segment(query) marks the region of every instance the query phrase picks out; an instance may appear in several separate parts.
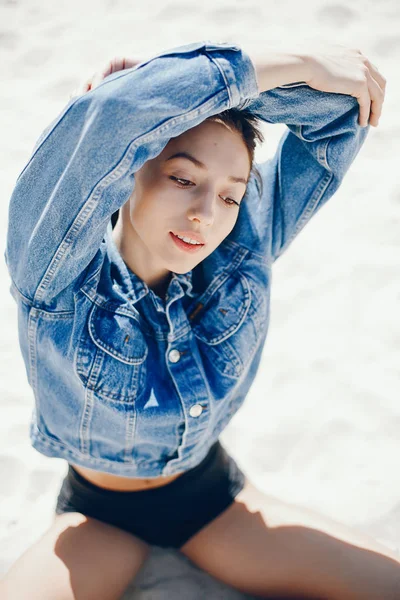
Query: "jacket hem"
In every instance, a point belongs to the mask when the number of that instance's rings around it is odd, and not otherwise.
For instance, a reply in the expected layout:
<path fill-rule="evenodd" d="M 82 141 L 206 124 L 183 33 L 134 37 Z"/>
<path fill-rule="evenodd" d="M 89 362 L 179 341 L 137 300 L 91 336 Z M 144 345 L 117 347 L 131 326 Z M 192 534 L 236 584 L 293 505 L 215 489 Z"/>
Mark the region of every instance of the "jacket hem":
<path fill-rule="evenodd" d="M 98 458 L 91 456 L 85 455 L 76 450 L 68 448 L 65 444 L 50 437 L 42 433 L 32 421 L 30 429 L 30 439 L 32 447 L 40 453 L 48 457 L 65 459 L 68 463 L 73 463 L 87 468 L 127 477 L 145 478 L 158 477 L 165 475 L 165 468 L 169 462 L 161 461 L 154 461 L 138 464 L 134 462 L 129 463 L 125 463 Z M 168 475 L 172 475 L 185 472 L 193 467 L 182 464 L 168 468 Z"/>

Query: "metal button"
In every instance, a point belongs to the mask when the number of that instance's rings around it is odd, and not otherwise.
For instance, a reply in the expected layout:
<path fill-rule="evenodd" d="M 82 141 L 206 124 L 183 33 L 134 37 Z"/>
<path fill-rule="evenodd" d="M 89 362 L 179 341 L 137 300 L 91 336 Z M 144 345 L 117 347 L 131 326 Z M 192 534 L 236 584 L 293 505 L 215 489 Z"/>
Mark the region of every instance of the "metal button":
<path fill-rule="evenodd" d="M 199 404 L 195 404 L 190 408 L 189 413 L 191 417 L 196 417 L 200 416 L 203 410 L 203 407 Z"/>
<path fill-rule="evenodd" d="M 168 356 L 170 361 L 173 363 L 175 363 L 179 361 L 180 359 L 180 352 L 176 349 L 174 349 L 170 351 Z"/>

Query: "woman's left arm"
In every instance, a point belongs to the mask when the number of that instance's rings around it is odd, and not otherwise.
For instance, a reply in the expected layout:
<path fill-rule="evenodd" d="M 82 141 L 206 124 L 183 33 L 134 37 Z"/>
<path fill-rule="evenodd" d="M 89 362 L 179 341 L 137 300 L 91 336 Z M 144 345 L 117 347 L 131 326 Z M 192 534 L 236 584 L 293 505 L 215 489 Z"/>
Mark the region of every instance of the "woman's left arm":
<path fill-rule="evenodd" d="M 262 180 L 261 188 L 255 177 L 251 178 L 237 223 L 230 237 L 263 255 L 269 263 L 273 263 L 286 249 L 312 216 L 331 198 L 342 182 L 345 175 L 365 141 L 369 127 L 360 127 L 360 121 L 365 124 L 370 115 L 370 123 L 377 125 L 384 97 L 385 80 L 373 66 L 374 78 L 365 76 L 365 85 L 356 87 L 356 74 L 364 72 L 364 64 L 350 71 L 347 63 L 344 70 L 347 80 L 335 65 L 326 66 L 323 73 L 319 62 L 311 61 L 310 77 L 305 81 L 281 85 L 263 92 L 257 98 L 250 101 L 246 108 L 261 119 L 269 123 L 285 123 L 288 129 L 282 136 L 274 157 L 257 166 Z M 347 90 L 348 93 L 332 92 L 339 89 Z M 356 91 L 350 95 L 352 88 Z"/>

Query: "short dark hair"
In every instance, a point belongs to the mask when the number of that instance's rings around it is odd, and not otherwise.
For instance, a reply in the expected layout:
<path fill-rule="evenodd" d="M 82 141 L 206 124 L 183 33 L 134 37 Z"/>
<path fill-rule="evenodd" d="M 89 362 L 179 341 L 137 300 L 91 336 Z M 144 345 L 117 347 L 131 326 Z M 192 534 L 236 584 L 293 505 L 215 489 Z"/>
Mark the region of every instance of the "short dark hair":
<path fill-rule="evenodd" d="M 240 133 L 248 151 L 251 166 L 251 170 L 254 174 L 257 180 L 260 189 L 262 194 L 262 179 L 258 170 L 254 165 L 254 155 L 257 142 L 261 143 L 264 142 L 264 136 L 259 127 L 261 121 L 252 113 L 245 109 L 231 108 L 207 118 L 206 121 L 222 122 L 229 126 Z"/>

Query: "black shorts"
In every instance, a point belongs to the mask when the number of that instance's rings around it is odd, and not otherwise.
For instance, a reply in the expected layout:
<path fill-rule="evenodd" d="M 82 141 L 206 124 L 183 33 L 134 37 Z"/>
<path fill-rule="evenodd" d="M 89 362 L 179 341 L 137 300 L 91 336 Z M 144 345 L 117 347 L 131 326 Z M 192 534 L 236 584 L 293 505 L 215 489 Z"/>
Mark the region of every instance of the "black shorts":
<path fill-rule="evenodd" d="M 101 488 L 83 478 L 71 465 L 61 487 L 56 506 L 56 514 L 67 512 L 78 512 L 128 531 L 151 545 L 180 548 L 195 534 L 225 510 L 244 486 L 245 476 L 218 440 L 211 448 L 201 463 L 166 485 L 151 489 L 135 491 L 117 491 Z"/>

